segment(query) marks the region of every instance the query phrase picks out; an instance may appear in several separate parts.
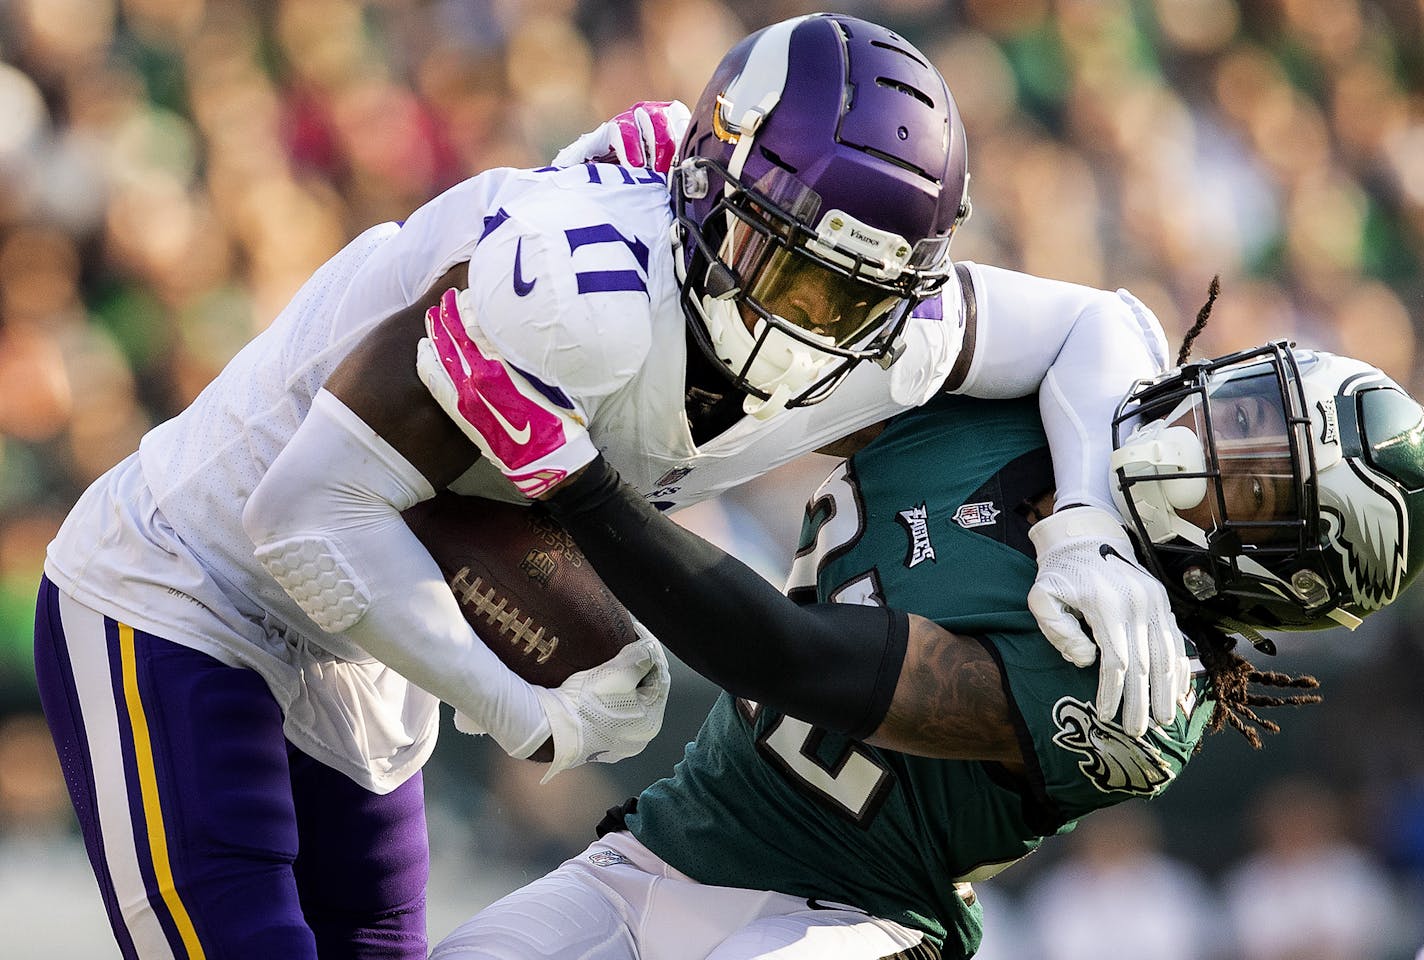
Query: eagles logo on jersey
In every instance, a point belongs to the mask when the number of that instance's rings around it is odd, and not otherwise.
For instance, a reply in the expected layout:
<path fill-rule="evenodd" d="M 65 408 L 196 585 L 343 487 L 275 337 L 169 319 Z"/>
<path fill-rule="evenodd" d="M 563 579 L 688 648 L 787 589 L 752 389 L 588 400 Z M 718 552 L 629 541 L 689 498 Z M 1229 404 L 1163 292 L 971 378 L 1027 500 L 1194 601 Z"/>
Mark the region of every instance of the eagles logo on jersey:
<path fill-rule="evenodd" d="M 1212 361 L 1193 362 L 1137 387 L 1122 404 L 1113 425 L 1119 509 L 1130 519 L 1147 561 L 1179 602 L 1214 619 L 1282 629 L 1319 629 L 1341 624 L 1354 628 L 1364 615 L 1391 602 L 1416 573 L 1424 555 L 1424 410 L 1383 372 L 1365 362 L 1277 342 Z"/>
<path fill-rule="evenodd" d="M 1173 778 L 1175 771 L 1148 738 L 1131 738 L 1117 723 L 1101 720 L 1092 704 L 1070 697 L 1063 697 L 1054 705 L 1053 716 L 1059 730 L 1053 737 L 1054 744 L 1082 756 L 1078 766 L 1092 785 L 1103 792 L 1123 792 L 1150 797 L 1161 791 Z"/>
<path fill-rule="evenodd" d="M 897 512 L 896 520 L 904 527 L 909 539 L 909 548 L 904 562 L 906 567 L 913 567 L 926 560 L 933 562 L 937 559 L 930 537 L 928 512 L 926 503 L 922 502 L 918 506 Z"/>

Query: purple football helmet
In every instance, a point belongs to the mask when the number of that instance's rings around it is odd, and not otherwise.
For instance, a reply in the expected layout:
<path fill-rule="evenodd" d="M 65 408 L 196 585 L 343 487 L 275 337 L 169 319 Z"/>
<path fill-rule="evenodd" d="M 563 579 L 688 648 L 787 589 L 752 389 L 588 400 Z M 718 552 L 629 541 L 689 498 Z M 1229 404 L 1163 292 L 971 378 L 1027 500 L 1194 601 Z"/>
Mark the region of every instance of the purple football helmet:
<path fill-rule="evenodd" d="M 963 125 L 943 77 L 915 47 L 884 27 L 844 15 L 816 14 L 783 21 L 748 36 L 724 57 L 693 111 L 672 175 L 678 281 L 694 341 L 747 397 L 746 412 L 762 417 L 822 400 L 864 359 L 893 363 L 898 336 L 916 302 L 935 294 L 950 276 L 949 244 L 955 228 L 969 215 L 967 159 Z"/>

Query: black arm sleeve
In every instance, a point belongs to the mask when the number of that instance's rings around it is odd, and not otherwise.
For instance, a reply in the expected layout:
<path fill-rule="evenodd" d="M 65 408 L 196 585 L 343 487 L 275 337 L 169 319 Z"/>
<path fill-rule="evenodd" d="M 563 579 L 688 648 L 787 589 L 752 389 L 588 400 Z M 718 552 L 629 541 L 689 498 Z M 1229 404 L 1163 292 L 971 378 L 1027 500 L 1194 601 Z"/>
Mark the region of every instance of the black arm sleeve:
<path fill-rule="evenodd" d="M 908 617 L 904 613 L 871 606 L 831 604 L 797 605 L 747 566 L 662 515 L 622 480 L 600 455 L 581 475 L 543 502 L 566 529 L 619 600 L 683 662 L 734 695 L 762 703 L 820 727 L 861 739 L 877 729 L 889 707 L 908 646 Z"/>

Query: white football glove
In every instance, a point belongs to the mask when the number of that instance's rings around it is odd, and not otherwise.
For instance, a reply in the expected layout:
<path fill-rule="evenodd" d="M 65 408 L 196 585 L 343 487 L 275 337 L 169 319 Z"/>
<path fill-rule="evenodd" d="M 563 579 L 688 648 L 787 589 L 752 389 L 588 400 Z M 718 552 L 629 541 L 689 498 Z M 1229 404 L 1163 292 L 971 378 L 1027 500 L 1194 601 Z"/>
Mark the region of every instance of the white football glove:
<path fill-rule="evenodd" d="M 555 167 L 567 167 L 586 162 L 611 162 L 634 167 L 647 167 L 659 173 L 667 173 L 690 120 L 690 111 L 681 101 L 641 101 L 577 139 L 559 151 L 552 162 Z"/>
<path fill-rule="evenodd" d="M 558 689 L 534 688 L 548 719 L 554 742 L 554 758 L 541 783 L 545 783 L 561 771 L 589 762 L 612 763 L 639 754 L 660 730 L 670 689 L 670 674 L 666 655 L 660 643 L 639 625 L 639 639 L 627 645 L 604 664 L 573 674 Z"/>
<path fill-rule="evenodd" d="M 468 300 L 469 292 L 450 290 L 426 314 L 427 337 L 417 347 L 417 372 L 438 403 L 489 460 L 528 498 L 538 497 L 587 464 L 598 454 L 586 428 L 586 421 L 576 403 L 557 389 L 541 389 L 528 376 L 504 360 L 474 325 L 467 325 L 461 317 L 474 315 Z"/>
<path fill-rule="evenodd" d="M 1183 640 L 1164 586 L 1138 564 L 1132 544 L 1117 517 L 1102 508 L 1082 506 L 1058 511 L 1033 525 L 1028 532 L 1037 552 L 1038 576 L 1028 595 L 1028 605 L 1045 636 L 1068 661 L 1080 667 L 1090 666 L 1102 650 L 1096 711 L 1103 720 L 1113 719 L 1122 705 L 1122 727 L 1131 737 L 1145 734 L 1150 714 L 1160 725 L 1170 723 L 1189 689 L 1191 672 Z M 1080 616 L 1092 635 L 1084 631 Z"/>

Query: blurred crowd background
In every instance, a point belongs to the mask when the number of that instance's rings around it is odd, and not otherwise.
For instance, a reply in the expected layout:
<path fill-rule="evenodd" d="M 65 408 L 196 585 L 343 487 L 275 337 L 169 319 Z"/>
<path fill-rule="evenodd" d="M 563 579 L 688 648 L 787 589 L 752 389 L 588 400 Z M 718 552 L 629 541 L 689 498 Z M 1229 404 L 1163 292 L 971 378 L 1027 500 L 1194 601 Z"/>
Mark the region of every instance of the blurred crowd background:
<path fill-rule="evenodd" d="M 492 165 L 542 166 L 562 144 L 638 99 L 695 98 L 719 57 L 746 32 L 818 5 L 768 0 L 0 0 L 0 921 L 6 958 L 115 957 L 37 705 L 30 654 L 33 593 L 46 543 L 81 489 L 134 448 L 145 428 L 177 413 L 278 309 L 312 270 L 366 225 L 403 216 L 439 190 Z M 968 129 L 975 215 L 955 241 L 956 256 L 1103 287 L 1128 286 L 1158 313 L 1175 345 L 1220 273 L 1224 292 L 1196 353 L 1206 356 L 1283 335 L 1371 360 L 1419 394 L 1424 388 L 1418 345 L 1424 275 L 1424 1 L 1410 0 L 864 0 L 835 7 L 892 26 L 923 49 L 948 77 Z M 1223 733 L 1164 798 L 1098 815 L 982 889 L 989 913 L 985 958 L 1325 960 L 1410 959 L 1424 942 L 1424 661 L 1420 594 L 1355 633 L 1283 640 L 1280 668 L 1320 675 L 1327 703 L 1289 713 L 1262 753 Z M 431 928 L 437 936 L 478 907 L 583 847 L 601 810 L 672 766 L 713 692 L 682 670 L 666 730 L 646 755 L 616 767 L 578 770 L 541 789 L 535 771 L 449 729 L 427 774 L 435 852 Z M 779 579 L 786 569 L 801 502 L 831 462 L 815 456 L 683 519 Z"/>

